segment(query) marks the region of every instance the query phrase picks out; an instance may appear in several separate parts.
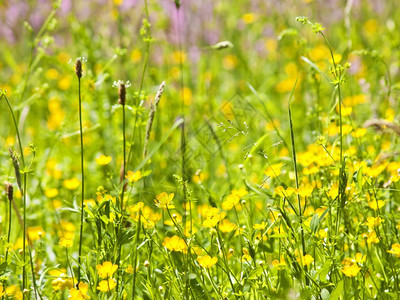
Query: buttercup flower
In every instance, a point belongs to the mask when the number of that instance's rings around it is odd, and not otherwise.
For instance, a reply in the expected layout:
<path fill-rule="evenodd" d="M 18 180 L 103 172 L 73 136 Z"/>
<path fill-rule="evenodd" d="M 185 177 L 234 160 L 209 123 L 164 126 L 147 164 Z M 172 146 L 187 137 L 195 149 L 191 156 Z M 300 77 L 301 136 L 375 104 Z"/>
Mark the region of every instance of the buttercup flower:
<path fill-rule="evenodd" d="M 109 278 L 111 278 L 115 272 L 118 268 L 118 265 L 113 265 L 112 262 L 108 261 L 106 261 L 101 265 L 97 265 L 97 268 L 99 276 L 104 279 Z"/>
<path fill-rule="evenodd" d="M 116 281 L 113 279 L 111 278 L 107 280 L 102 280 L 99 284 L 97 288 L 99 290 L 103 292 L 108 292 L 115 288 L 116 286 Z"/>
<path fill-rule="evenodd" d="M 218 258 L 216 257 L 211 257 L 208 255 L 204 255 L 206 256 L 199 256 L 197 259 L 201 267 L 205 268 L 209 268 L 216 264 L 218 260 Z"/>
<path fill-rule="evenodd" d="M 168 194 L 165 192 L 162 193 L 156 196 L 156 199 L 154 199 L 155 203 L 156 206 L 163 209 L 171 209 L 175 208 L 173 204 L 172 205 L 172 201 L 174 197 L 174 193 Z"/>

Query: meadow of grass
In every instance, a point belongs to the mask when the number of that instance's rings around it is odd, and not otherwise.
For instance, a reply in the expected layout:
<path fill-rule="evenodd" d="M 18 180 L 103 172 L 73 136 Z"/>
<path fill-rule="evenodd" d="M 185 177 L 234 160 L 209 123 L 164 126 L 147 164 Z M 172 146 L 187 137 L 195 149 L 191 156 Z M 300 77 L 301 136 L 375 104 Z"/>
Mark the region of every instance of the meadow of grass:
<path fill-rule="evenodd" d="M 87 1 L 6 1 L 0 2 L 0 181 L 3 187 L 0 196 L 0 298 L 5 299 L 392 299 L 400 299 L 400 161 L 399 157 L 400 37 L 400 10 L 394 1 L 338 0 L 268 1 L 264 0 L 210 1 L 97 0 Z"/>

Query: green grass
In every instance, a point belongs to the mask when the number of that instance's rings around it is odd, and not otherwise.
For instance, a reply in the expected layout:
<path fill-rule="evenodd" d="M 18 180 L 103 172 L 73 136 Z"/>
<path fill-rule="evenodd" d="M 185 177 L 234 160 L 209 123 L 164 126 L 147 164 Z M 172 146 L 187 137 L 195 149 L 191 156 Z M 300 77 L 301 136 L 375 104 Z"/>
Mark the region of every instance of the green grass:
<path fill-rule="evenodd" d="M 315 1 L 274 4 L 264 1 L 240 1 L 233 5 L 227 2 L 200 3 L 144 1 L 127 8 L 118 1 L 110 1 L 102 6 L 92 0 L 85 10 L 78 5 L 66 13 L 54 2 L 41 17 L 40 25 L 13 26 L 14 40 L 0 40 L 0 180 L 5 187 L 0 196 L 0 296 L 4 299 L 154 299 L 399 299 L 400 217 L 399 104 L 399 24 L 395 17 L 399 10 L 393 0 L 379 4 L 331 1 L 332 8 Z M 18 25 L 35 13 L 21 6 Z M 82 57 L 82 76 L 74 68 L 75 57 Z M 9 3 L 0 4 L 0 15 L 11 12 Z"/>

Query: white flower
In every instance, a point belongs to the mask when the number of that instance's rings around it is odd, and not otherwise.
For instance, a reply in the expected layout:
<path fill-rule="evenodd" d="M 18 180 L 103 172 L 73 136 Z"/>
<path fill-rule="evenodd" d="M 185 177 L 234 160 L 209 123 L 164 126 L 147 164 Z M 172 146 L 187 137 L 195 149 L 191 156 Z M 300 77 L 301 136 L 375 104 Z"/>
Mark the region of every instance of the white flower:
<path fill-rule="evenodd" d="M 126 89 L 127 88 L 131 86 L 131 82 L 130 81 L 126 81 L 125 83 L 124 82 L 123 80 L 117 80 L 119 81 L 114 81 L 112 86 L 116 88 L 120 88 L 118 87 L 122 84 L 126 84 L 125 85 Z"/>

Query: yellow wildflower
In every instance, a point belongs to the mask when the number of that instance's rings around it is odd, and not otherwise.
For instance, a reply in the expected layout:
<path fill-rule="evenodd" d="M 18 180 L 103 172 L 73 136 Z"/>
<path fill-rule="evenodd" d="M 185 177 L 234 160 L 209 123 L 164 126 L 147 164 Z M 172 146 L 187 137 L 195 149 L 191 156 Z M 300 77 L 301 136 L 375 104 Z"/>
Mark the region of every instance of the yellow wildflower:
<path fill-rule="evenodd" d="M 376 210 L 380 209 L 381 208 L 385 205 L 385 202 L 382 200 L 373 200 L 368 203 L 368 204 L 371 209 Z"/>
<path fill-rule="evenodd" d="M 233 223 L 227 219 L 225 219 L 220 222 L 219 227 L 220 231 L 225 233 L 230 232 L 236 229 L 237 228 L 236 224 Z"/>
<path fill-rule="evenodd" d="M 97 265 L 96 269 L 97 268 L 99 276 L 103 279 L 109 278 L 112 277 L 115 272 L 118 268 L 118 265 L 111 264 L 113 263 L 109 261 L 105 261 L 102 265 Z"/>
<path fill-rule="evenodd" d="M 53 198 L 57 196 L 58 194 L 58 189 L 54 188 L 50 188 L 52 189 L 46 189 L 44 193 L 45 193 L 45 196 L 49 198 Z"/>
<path fill-rule="evenodd" d="M 99 290 L 103 292 L 108 292 L 115 288 L 116 286 L 116 281 L 113 279 L 111 278 L 107 280 L 102 280 L 99 284 L 97 288 Z"/>
<path fill-rule="evenodd" d="M 370 244 L 377 243 L 379 242 L 379 238 L 377 236 L 375 231 L 371 231 L 371 232 L 367 234 L 367 243 Z"/>
<path fill-rule="evenodd" d="M 278 164 L 273 164 L 268 167 L 264 172 L 265 175 L 271 178 L 274 178 L 280 175 L 281 174 L 281 170 L 284 164 L 282 163 L 276 163 Z"/>
<path fill-rule="evenodd" d="M 74 241 L 63 238 L 61 238 L 59 242 L 59 245 L 66 248 L 72 247 L 73 243 L 73 242 Z"/>
<path fill-rule="evenodd" d="M 368 217 L 366 222 L 365 223 L 369 228 L 374 229 L 372 228 L 379 226 L 382 222 L 382 220 L 379 216 L 375 218 L 373 217 Z"/>
<path fill-rule="evenodd" d="M 354 264 L 350 265 L 345 265 L 341 271 L 348 277 L 356 277 L 358 273 L 361 269 L 357 264 Z"/>
<path fill-rule="evenodd" d="M 206 256 L 199 256 L 197 259 L 201 267 L 205 268 L 209 268 L 216 264 L 218 260 L 218 258 L 216 257 L 211 257 L 208 255 L 204 255 Z"/>
<path fill-rule="evenodd" d="M 279 270 L 284 269 L 286 267 L 286 263 L 284 259 L 282 258 L 279 260 L 276 259 L 272 261 L 272 265 Z"/>
<path fill-rule="evenodd" d="M 163 209 L 170 209 L 175 208 L 173 204 L 172 205 L 172 201 L 174 197 L 174 193 L 168 194 L 165 192 L 162 193 L 156 196 L 156 199 L 154 199 L 155 203 L 156 206 Z"/>
<path fill-rule="evenodd" d="M 297 260 L 299 263 L 301 262 L 303 266 L 307 266 L 311 264 L 314 260 L 314 259 L 311 255 L 307 254 L 301 257 L 298 257 Z"/>
<path fill-rule="evenodd" d="M 393 254 L 397 257 L 400 257 L 400 244 L 396 243 L 394 245 L 393 243 L 391 250 L 389 250 L 386 252 Z"/>
<path fill-rule="evenodd" d="M 89 298 L 91 297 L 87 296 L 88 290 L 88 286 L 86 283 L 80 282 L 78 286 L 78 289 L 72 288 L 71 288 L 70 292 L 70 296 L 68 299 L 76 300 L 80 300 L 91 299 Z"/>
<path fill-rule="evenodd" d="M 112 161 L 112 157 L 111 156 L 107 156 L 103 154 L 101 155 L 95 159 L 96 163 L 99 165 L 103 166 L 108 164 Z"/>
<path fill-rule="evenodd" d="M 187 246 L 184 240 L 179 237 L 180 236 L 175 235 L 171 237 L 165 237 L 163 242 L 162 245 L 171 251 L 181 252 L 185 254 L 187 253 Z"/>
<path fill-rule="evenodd" d="M 208 209 L 206 213 L 206 218 L 203 222 L 202 225 L 205 227 L 211 228 L 216 226 L 220 220 L 221 221 L 225 216 L 225 214 L 224 213 L 220 213 L 218 208 L 213 207 L 209 209 Z"/>
<path fill-rule="evenodd" d="M 70 190 L 74 190 L 79 187 L 80 183 L 81 184 L 80 180 L 76 178 L 71 178 L 73 179 L 67 179 L 63 181 L 63 186 L 66 188 Z"/>
<path fill-rule="evenodd" d="M 30 227 L 27 229 L 28 235 L 30 241 L 34 241 L 39 240 L 43 235 L 44 237 L 45 233 L 42 227 L 40 226 L 36 226 L 34 227 Z"/>
<path fill-rule="evenodd" d="M 139 170 L 135 172 L 131 171 L 128 171 L 126 176 L 125 176 L 128 180 L 130 183 L 135 182 L 136 182 L 142 178 L 142 174 L 140 170 Z"/>
<path fill-rule="evenodd" d="M 262 222 L 261 224 L 254 224 L 253 227 L 255 230 L 264 230 L 266 228 L 267 224 L 266 222 Z"/>

